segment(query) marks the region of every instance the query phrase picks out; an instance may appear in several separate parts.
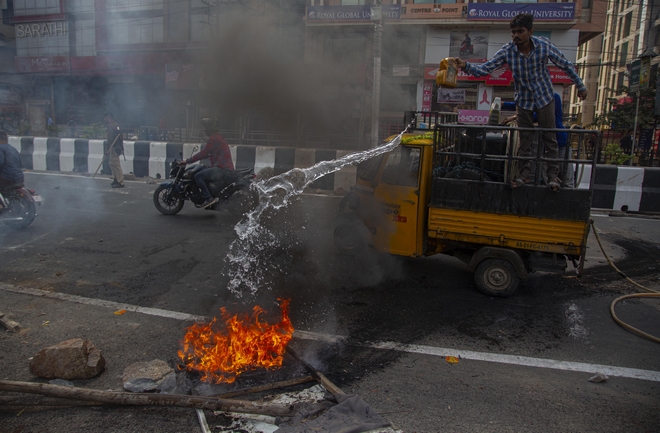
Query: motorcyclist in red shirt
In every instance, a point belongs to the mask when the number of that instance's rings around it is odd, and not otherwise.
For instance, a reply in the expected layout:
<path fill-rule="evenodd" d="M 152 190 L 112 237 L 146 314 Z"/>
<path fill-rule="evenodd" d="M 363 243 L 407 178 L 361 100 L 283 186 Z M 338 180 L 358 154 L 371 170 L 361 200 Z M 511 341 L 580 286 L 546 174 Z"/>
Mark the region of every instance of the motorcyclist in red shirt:
<path fill-rule="evenodd" d="M 212 181 L 217 182 L 223 187 L 234 179 L 233 171 L 234 167 L 228 143 L 220 133 L 217 120 L 208 118 L 201 119 L 201 124 L 205 130 L 205 134 L 209 137 L 203 149 L 198 153 L 180 163 L 182 165 L 189 164 L 206 158 L 210 159 L 211 167 L 203 170 L 195 175 L 194 179 L 201 191 L 204 202 L 200 207 L 207 208 L 220 201 L 217 197 L 212 197 L 209 190 L 208 183 Z"/>

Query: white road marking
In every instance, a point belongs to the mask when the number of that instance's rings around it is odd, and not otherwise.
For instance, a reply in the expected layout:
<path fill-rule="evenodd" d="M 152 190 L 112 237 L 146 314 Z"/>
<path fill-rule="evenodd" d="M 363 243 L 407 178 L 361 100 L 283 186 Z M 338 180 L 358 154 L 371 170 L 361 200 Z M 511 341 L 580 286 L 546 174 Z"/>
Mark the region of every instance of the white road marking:
<path fill-rule="evenodd" d="M 660 371 L 646 370 L 622 367 L 530 357 L 525 356 L 498 354 L 419 345 L 405 344 L 394 342 L 378 342 L 357 345 L 380 350 L 394 350 L 402 352 L 420 354 L 439 357 L 454 356 L 461 359 L 560 370 L 587 373 L 591 374 L 600 373 L 613 377 L 621 377 L 660 382 Z M 155 316 L 185 321 L 202 322 L 209 322 L 210 318 L 185 313 L 120 303 L 109 301 L 35 289 L 18 287 L 12 285 L 0 283 L 0 290 L 16 293 L 49 298 L 118 310 L 123 310 Z M 298 338 L 309 340 L 322 341 L 330 343 L 343 342 L 347 344 L 356 345 L 346 341 L 347 337 L 301 330 L 296 330 L 294 335 Z"/>
<path fill-rule="evenodd" d="M 50 232 L 43 234 L 19 245 L 8 247 L 1 247 L 0 250 L 15 250 L 23 247 L 47 236 Z"/>
<path fill-rule="evenodd" d="M 25 288 L 0 283 L 0 289 L 5 291 L 42 297 L 101 307 L 117 310 L 123 310 L 161 317 L 187 321 L 202 322 L 210 320 L 203 316 L 199 316 L 178 312 L 146 307 L 143 307 L 130 304 L 119 303 L 100 299 L 90 298 L 56 292 L 51 292 L 39 289 Z"/>

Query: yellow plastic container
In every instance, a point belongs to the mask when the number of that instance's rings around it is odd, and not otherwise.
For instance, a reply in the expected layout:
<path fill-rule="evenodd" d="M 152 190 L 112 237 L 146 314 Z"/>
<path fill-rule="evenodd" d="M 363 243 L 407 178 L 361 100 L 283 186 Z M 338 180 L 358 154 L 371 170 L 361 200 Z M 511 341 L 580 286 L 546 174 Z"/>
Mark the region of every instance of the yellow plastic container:
<path fill-rule="evenodd" d="M 436 74 L 436 83 L 438 86 L 451 87 L 456 87 L 457 85 L 458 68 L 454 59 L 449 57 L 444 59 L 440 63 L 438 72 Z"/>

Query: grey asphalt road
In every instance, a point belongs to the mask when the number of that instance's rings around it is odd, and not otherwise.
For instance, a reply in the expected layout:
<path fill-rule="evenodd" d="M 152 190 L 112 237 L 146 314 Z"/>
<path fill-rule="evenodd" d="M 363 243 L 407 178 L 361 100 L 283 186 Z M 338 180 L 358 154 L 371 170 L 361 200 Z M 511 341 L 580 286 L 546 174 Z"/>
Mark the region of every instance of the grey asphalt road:
<path fill-rule="evenodd" d="M 612 300 L 621 294 L 635 292 L 607 264 L 591 238 L 587 269 L 581 279 L 572 272 L 562 275 L 532 275 L 511 299 L 492 299 L 479 294 L 465 265 L 450 256 L 404 259 L 375 254 L 350 258 L 337 255 L 332 244 L 332 220 L 339 198 L 304 194 L 287 209 L 266 215 L 267 235 L 260 253 L 265 285 L 254 295 L 235 296 L 226 289 L 229 279 L 226 257 L 230 243 L 235 239 L 234 220 L 228 213 L 201 211 L 188 205 L 175 217 L 160 216 L 150 201 L 155 185 L 130 181 L 124 190 L 109 189 L 109 181 L 49 174 L 27 174 L 27 184 L 46 198 L 34 224 L 21 232 L 0 226 L 0 310 L 24 326 L 20 334 L 0 333 L 0 378 L 12 380 L 35 380 L 27 370 L 28 359 L 43 347 L 72 337 L 90 338 L 105 354 L 109 367 L 101 376 L 75 385 L 103 389 L 119 389 L 121 372 L 129 363 L 160 358 L 174 364 L 182 333 L 191 322 L 130 312 L 117 317 L 110 308 L 17 293 L 22 287 L 211 317 L 223 306 L 235 312 L 248 311 L 257 303 L 276 313 L 276 298 L 291 298 L 291 318 L 296 330 L 341 337 L 338 341 L 295 338 L 291 345 L 345 391 L 357 393 L 397 428 L 405 432 L 612 431 L 656 431 L 660 418 L 660 382 L 614 375 L 601 384 L 587 381 L 602 365 L 660 373 L 660 346 L 626 332 L 611 320 L 608 309 Z M 29 410 L 21 414 L 0 409 L 0 432 L 98 431 L 199 431 L 194 411 L 166 409 L 82 409 Z M 616 264 L 632 278 L 657 290 L 660 282 L 660 219 L 614 218 L 594 211 L 595 224 Z M 620 317 L 650 332 L 660 329 L 658 301 L 627 301 L 617 308 Z M 551 368 L 561 362 L 581 363 L 577 372 Z M 451 365 L 444 354 L 468 354 Z M 520 365 L 516 357 L 532 358 L 537 366 Z M 502 362 L 495 362 L 500 355 L 511 355 Z M 387 349 L 374 348 L 388 341 Z"/>

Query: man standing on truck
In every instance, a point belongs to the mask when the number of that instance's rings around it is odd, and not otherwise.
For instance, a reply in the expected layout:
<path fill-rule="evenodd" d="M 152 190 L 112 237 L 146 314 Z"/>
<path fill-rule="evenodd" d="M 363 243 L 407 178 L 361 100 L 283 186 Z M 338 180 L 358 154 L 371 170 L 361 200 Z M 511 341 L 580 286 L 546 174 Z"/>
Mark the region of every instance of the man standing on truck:
<path fill-rule="evenodd" d="M 469 74 L 478 77 L 487 75 L 504 64 L 508 64 L 513 74 L 515 90 L 515 98 L 518 126 L 524 128 L 534 128 L 533 112 L 537 111 L 539 128 L 555 128 L 554 92 L 550 75 L 547 68 L 547 60 L 551 61 L 566 73 L 578 88 L 578 97 L 583 101 L 587 95 L 587 89 L 575 70 L 573 65 L 548 39 L 533 37 L 533 15 L 524 13 L 515 16 L 510 22 L 512 41 L 503 46 L 492 59 L 481 65 L 472 64 L 460 58 L 456 58 L 457 66 Z M 556 134 L 552 132 L 542 132 L 540 141 L 545 147 L 549 159 L 557 159 L 558 149 Z M 534 132 L 521 130 L 519 156 L 524 157 L 531 157 Z M 558 178 L 559 164 L 555 161 L 548 161 L 548 185 L 551 190 L 558 191 L 560 186 Z M 517 178 L 510 184 L 514 188 L 533 182 L 531 174 L 530 161 L 526 161 Z"/>

